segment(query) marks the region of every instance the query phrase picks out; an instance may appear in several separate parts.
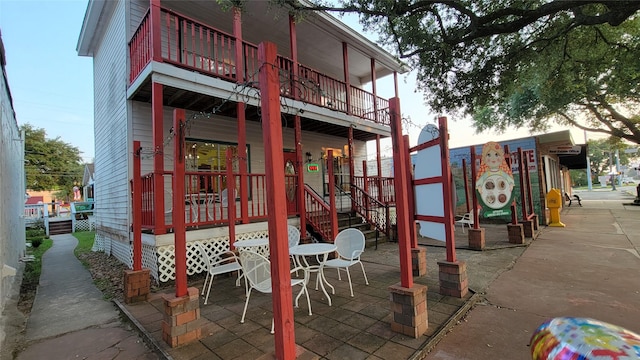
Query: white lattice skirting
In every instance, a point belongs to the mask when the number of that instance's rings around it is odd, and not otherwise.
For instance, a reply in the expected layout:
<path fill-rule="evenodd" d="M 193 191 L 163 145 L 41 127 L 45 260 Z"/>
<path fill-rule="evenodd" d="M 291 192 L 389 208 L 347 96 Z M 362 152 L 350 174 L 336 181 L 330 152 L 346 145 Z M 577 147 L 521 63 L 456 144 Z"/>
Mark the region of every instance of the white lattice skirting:
<path fill-rule="evenodd" d="M 149 244 L 143 244 L 143 252 L 142 257 L 143 267 L 150 269 L 152 277 L 158 282 L 166 282 L 175 279 L 175 249 L 174 245 L 161 246 L 157 247 Z M 229 236 L 223 236 L 187 242 L 187 275 L 193 275 L 205 271 L 205 267 L 204 263 L 201 259 L 196 244 L 199 243 L 205 247 L 206 251 L 210 254 L 222 252 L 229 249 Z M 133 251 L 132 244 L 119 241 L 111 240 L 102 235 L 96 234 L 92 251 L 102 251 L 115 257 L 129 268 L 133 268 Z M 236 235 L 236 241 L 240 241 L 262 237 L 267 237 L 268 232 L 265 230 L 244 233 Z M 258 249 L 258 252 L 268 256 L 268 247 L 266 246 Z"/>

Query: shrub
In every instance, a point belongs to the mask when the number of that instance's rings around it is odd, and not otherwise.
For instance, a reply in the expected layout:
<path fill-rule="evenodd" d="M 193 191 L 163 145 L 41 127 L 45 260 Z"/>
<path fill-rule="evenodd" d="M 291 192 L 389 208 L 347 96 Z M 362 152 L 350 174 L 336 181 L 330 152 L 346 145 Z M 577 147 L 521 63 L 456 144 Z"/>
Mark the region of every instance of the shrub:
<path fill-rule="evenodd" d="M 33 238 L 31 241 L 33 248 L 37 248 L 42 244 L 43 240 L 42 238 Z"/>

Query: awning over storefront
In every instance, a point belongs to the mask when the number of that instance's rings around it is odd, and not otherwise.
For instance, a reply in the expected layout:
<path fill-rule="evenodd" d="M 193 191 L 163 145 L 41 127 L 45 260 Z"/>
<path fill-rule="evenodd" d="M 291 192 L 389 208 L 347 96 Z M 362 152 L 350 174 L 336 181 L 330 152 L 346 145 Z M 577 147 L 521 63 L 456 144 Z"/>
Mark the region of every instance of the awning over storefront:
<path fill-rule="evenodd" d="M 560 164 L 570 169 L 587 169 L 587 147 L 586 143 L 581 145 L 576 145 L 573 147 L 580 147 L 580 154 L 558 154 Z"/>

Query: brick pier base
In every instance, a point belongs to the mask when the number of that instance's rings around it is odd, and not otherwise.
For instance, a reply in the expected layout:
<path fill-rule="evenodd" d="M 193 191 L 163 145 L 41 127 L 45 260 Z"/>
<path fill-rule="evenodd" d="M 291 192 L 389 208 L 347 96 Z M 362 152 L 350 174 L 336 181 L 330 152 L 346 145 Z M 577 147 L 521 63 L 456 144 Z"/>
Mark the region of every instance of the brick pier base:
<path fill-rule="evenodd" d="M 440 294 L 442 295 L 460 298 L 465 297 L 468 292 L 468 279 L 466 269 L 466 261 L 460 261 L 452 262 L 444 261 L 438 261 L 439 269 L 439 274 Z"/>
<path fill-rule="evenodd" d="M 523 220 L 521 222 L 523 226 L 524 236 L 530 238 L 534 238 L 535 236 L 535 231 L 534 227 L 533 220 Z"/>
<path fill-rule="evenodd" d="M 150 269 L 143 269 L 138 271 L 130 270 L 124 270 L 124 300 L 126 304 L 128 304 L 145 301 L 147 300 L 150 293 L 150 286 L 151 282 L 150 277 Z"/>
<path fill-rule="evenodd" d="M 411 248 L 412 266 L 413 276 L 426 276 L 427 274 L 426 247 L 422 247 L 418 246 L 417 248 Z"/>
<path fill-rule="evenodd" d="M 477 228 L 479 229 L 470 228 L 468 234 L 469 248 L 473 250 L 483 250 L 485 246 L 485 228 Z"/>
<path fill-rule="evenodd" d="M 177 297 L 173 294 L 167 294 L 163 295 L 164 305 L 164 318 L 162 324 L 162 338 L 171 348 L 197 341 L 201 336 L 202 320 L 200 319 L 199 298 L 199 292 L 197 288 L 189 287 L 187 296 Z"/>
<path fill-rule="evenodd" d="M 428 327 L 427 298 L 427 287 L 423 285 L 414 283 L 413 288 L 408 288 L 402 287 L 399 283 L 389 287 L 391 303 L 391 308 L 393 315 L 391 322 L 392 331 L 416 338 L 420 337 L 427 331 Z"/>
<path fill-rule="evenodd" d="M 523 226 L 522 224 L 509 224 L 507 225 L 508 231 L 508 237 L 509 243 L 516 244 L 525 244 Z"/>

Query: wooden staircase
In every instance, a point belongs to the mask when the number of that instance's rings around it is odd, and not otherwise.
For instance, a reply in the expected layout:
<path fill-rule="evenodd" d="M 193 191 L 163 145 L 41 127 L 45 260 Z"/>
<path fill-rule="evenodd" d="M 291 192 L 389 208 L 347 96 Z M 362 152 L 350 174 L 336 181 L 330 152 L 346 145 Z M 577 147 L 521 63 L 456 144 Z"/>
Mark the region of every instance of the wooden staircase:
<path fill-rule="evenodd" d="M 377 243 L 383 243 L 391 240 L 382 232 L 377 231 L 374 226 L 364 221 L 360 215 L 354 212 L 338 212 L 338 232 L 348 228 L 355 228 L 361 230 L 365 236 L 366 246 L 368 248 L 376 246 L 376 236 L 377 238 Z M 332 242 L 332 239 L 323 239 L 320 235 L 316 233 L 310 225 L 307 225 L 307 230 L 316 241 L 327 242 Z"/>
<path fill-rule="evenodd" d="M 53 219 L 49 220 L 49 235 L 68 234 L 73 232 L 72 225 L 72 221 L 71 219 L 65 220 L 51 220 Z"/>

